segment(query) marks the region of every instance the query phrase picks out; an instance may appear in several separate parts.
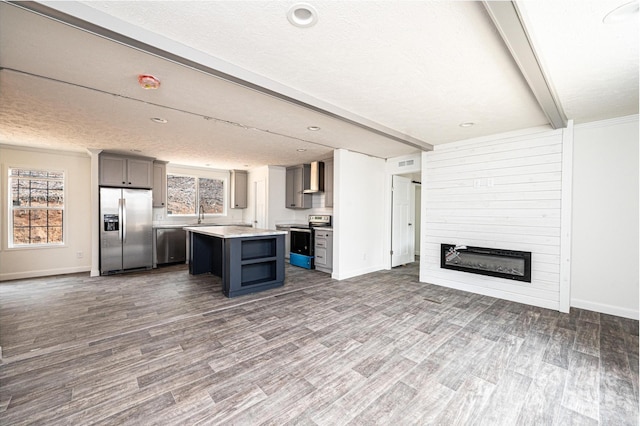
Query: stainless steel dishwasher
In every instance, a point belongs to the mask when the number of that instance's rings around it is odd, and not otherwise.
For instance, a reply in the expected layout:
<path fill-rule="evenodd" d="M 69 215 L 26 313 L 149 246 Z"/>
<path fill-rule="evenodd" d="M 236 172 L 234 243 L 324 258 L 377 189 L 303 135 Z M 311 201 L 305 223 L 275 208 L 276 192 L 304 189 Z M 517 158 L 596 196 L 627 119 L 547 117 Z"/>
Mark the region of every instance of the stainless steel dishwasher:
<path fill-rule="evenodd" d="M 186 232 L 181 228 L 161 228 L 156 230 L 156 261 L 157 265 L 173 263 L 186 263 Z"/>

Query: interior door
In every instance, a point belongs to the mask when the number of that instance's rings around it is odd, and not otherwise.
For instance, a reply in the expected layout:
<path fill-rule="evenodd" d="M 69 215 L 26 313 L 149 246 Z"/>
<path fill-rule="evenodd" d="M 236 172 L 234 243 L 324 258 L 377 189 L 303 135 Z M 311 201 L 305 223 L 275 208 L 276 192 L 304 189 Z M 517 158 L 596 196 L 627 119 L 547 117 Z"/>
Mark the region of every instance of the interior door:
<path fill-rule="evenodd" d="M 263 180 L 254 182 L 255 195 L 254 202 L 254 227 L 256 228 L 267 229 L 266 220 L 266 194 L 265 181 Z"/>
<path fill-rule="evenodd" d="M 413 262 L 415 258 L 414 204 L 414 194 L 412 184 L 410 179 L 405 177 L 394 175 L 392 178 L 392 253 L 392 267 Z"/>

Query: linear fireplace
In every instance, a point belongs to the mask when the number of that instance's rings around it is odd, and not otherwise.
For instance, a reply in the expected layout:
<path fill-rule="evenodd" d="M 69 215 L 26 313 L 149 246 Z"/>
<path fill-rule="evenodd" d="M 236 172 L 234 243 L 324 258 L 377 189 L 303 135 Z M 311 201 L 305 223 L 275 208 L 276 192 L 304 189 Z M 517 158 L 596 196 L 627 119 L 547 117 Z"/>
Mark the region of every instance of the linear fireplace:
<path fill-rule="evenodd" d="M 449 244 L 441 244 L 441 268 L 461 271 L 497 277 L 527 282 L 531 282 L 531 252 L 509 250 L 467 246 L 457 246 Z"/>

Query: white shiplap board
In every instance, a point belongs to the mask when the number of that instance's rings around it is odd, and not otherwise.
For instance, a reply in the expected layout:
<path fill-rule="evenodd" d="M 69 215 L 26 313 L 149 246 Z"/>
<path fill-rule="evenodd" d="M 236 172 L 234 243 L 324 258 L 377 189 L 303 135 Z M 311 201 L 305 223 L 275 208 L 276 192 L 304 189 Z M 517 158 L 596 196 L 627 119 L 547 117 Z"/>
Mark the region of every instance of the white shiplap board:
<path fill-rule="evenodd" d="M 563 137 L 562 129 L 502 138 L 475 140 L 439 145 L 432 152 L 423 153 L 421 281 L 460 289 L 553 309 L 559 309 L 561 260 Z M 527 283 L 440 268 L 440 247 L 442 243 L 527 251 L 532 252 L 532 283 Z"/>

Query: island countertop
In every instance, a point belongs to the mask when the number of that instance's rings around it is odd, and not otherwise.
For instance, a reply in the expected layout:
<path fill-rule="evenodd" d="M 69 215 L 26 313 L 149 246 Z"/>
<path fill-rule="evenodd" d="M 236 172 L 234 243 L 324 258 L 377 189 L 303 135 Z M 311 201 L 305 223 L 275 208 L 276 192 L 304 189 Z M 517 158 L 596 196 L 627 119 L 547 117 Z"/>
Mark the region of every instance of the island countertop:
<path fill-rule="evenodd" d="M 237 238 L 254 237 L 278 235 L 284 235 L 288 232 L 283 231 L 244 227 L 242 226 L 190 226 L 182 228 L 189 232 L 212 236 L 225 239 L 230 238 Z"/>

